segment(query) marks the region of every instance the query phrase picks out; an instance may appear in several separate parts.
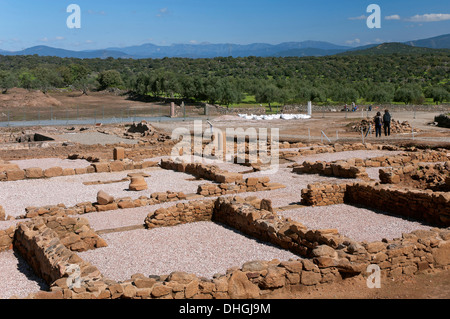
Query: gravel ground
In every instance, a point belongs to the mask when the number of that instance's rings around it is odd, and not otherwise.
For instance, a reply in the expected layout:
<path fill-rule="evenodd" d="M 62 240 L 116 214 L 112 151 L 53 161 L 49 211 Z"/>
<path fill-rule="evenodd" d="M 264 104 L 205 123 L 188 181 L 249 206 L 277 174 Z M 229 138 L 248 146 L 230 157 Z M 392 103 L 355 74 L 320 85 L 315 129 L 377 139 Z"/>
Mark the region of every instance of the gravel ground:
<path fill-rule="evenodd" d="M 108 242 L 108 247 L 86 252 L 80 253 L 79 256 L 95 265 L 106 277 L 120 281 L 128 279 L 135 273 L 141 273 L 145 275 L 166 275 L 176 271 L 183 271 L 208 278 L 212 278 L 215 273 L 225 273 L 227 269 L 236 266 L 240 266 L 248 261 L 257 260 L 270 260 L 274 259 L 287 260 L 291 258 L 298 259 L 299 257 L 287 251 L 255 240 L 215 223 L 209 222 L 198 222 L 171 227 L 106 234 L 102 236 Z"/>
<path fill-rule="evenodd" d="M 49 288 L 47 284 L 40 278 L 34 274 L 34 273 L 27 263 L 18 255 L 12 251 L 8 251 L 0 253 L 0 299 L 7 299 L 13 296 L 16 296 L 20 298 L 26 297 L 28 294 L 36 292 L 40 290 L 48 290 Z"/>
<path fill-rule="evenodd" d="M 84 168 L 90 166 L 90 162 L 83 160 L 71 160 L 67 159 L 49 158 L 44 159 L 38 159 L 20 160 L 10 161 L 10 163 L 17 164 L 20 169 L 25 169 L 34 167 L 38 167 L 44 169 L 55 167 L 68 168 Z"/>
<path fill-rule="evenodd" d="M 37 206 L 56 205 L 60 203 L 70 206 L 86 201 L 95 202 L 98 191 L 102 190 L 111 195 L 117 198 L 128 197 L 135 199 L 141 196 L 149 196 L 151 193 L 171 191 L 190 193 L 196 193 L 198 186 L 206 181 L 190 181 L 193 177 L 187 174 L 166 170 L 149 170 L 147 174 L 152 175 L 146 179 L 149 189 L 141 192 L 132 192 L 128 191 L 129 182 L 124 182 L 108 184 L 92 185 L 84 185 L 83 182 L 94 181 L 102 181 L 119 180 L 125 178 L 129 172 L 107 173 L 92 174 L 58 177 L 50 179 L 26 180 L 0 183 L 0 202 L 6 211 L 6 215 L 16 216 L 25 214 L 24 208 L 31 206 Z"/>
<path fill-rule="evenodd" d="M 326 229 L 333 228 L 337 229 L 341 234 L 358 241 L 379 241 L 385 238 L 389 240 L 401 237 L 402 233 L 408 233 L 415 230 L 422 229 L 430 229 L 430 227 L 415 221 L 409 221 L 405 219 L 381 213 L 382 212 L 357 207 L 344 204 L 320 207 L 312 207 L 300 208 L 287 211 L 279 212 L 279 216 L 288 217 L 303 224 L 310 229 Z"/>
<path fill-rule="evenodd" d="M 374 167 L 370 168 L 365 168 L 367 175 L 368 173 L 369 178 L 373 179 L 377 181 L 379 181 L 380 180 L 379 175 L 379 170 L 382 168 L 389 168 L 387 167 Z"/>
<path fill-rule="evenodd" d="M 71 142 L 83 144 L 88 145 L 94 145 L 99 144 L 103 145 L 123 143 L 128 144 L 137 144 L 137 141 L 128 139 L 121 138 L 117 136 L 105 134 L 97 132 L 87 132 L 85 133 L 72 133 L 60 134 L 60 138 Z"/>
<path fill-rule="evenodd" d="M 12 220 L 10 221 L 0 221 L 0 230 L 5 230 L 10 228 L 11 226 L 15 226 L 17 223 L 25 221 L 23 220 Z"/>

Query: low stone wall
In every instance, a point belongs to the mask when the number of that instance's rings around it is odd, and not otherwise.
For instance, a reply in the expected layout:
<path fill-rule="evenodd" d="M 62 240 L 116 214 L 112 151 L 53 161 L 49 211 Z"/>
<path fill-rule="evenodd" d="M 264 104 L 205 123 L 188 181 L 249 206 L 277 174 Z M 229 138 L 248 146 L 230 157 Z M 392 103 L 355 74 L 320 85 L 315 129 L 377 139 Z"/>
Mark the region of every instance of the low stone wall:
<path fill-rule="evenodd" d="M 379 173 L 381 184 L 400 184 L 422 189 L 430 189 L 436 191 L 450 192 L 450 185 L 447 181 L 450 177 L 450 161 L 448 161 L 443 164 L 418 164 L 414 165 L 412 164 L 397 168 L 380 169 Z"/>
<path fill-rule="evenodd" d="M 198 178 L 202 178 L 220 183 L 233 183 L 244 180 L 242 174 L 229 172 L 224 170 L 222 170 L 215 165 L 204 165 L 200 163 L 185 163 L 168 159 L 169 160 L 161 160 L 160 166 L 164 169 L 172 170 L 185 173 L 190 174 Z"/>
<path fill-rule="evenodd" d="M 14 233 L 15 231 L 15 227 L 11 227 L 5 230 L 0 230 L 0 252 L 1 252 L 12 249 Z"/>
<path fill-rule="evenodd" d="M 341 204 L 345 203 L 345 196 L 348 184 L 350 183 L 340 184 L 329 184 L 317 183 L 308 185 L 306 189 L 303 189 L 301 194 L 302 200 L 302 204 L 308 206 L 325 206 Z"/>
<path fill-rule="evenodd" d="M 54 217 L 39 218 L 37 221 L 33 221 L 34 227 L 40 223 L 42 223 L 57 234 L 61 242 L 64 246 L 72 251 L 82 252 L 107 246 L 106 242 L 100 237 L 96 233 L 90 226 L 88 220 L 84 218 L 58 217 L 54 216 Z"/>
<path fill-rule="evenodd" d="M 145 220 L 144 223 L 148 229 L 163 227 L 168 227 L 183 224 L 202 221 L 211 221 L 213 218 L 213 214 L 215 207 L 216 200 L 201 200 L 197 201 L 190 201 L 186 203 L 180 203 L 174 206 L 167 208 L 161 208 L 148 215 Z M 260 199 L 254 196 L 249 196 L 244 199 L 238 198 L 243 202 L 257 209 L 263 209 L 273 213 L 272 204 L 270 200 L 264 199 Z"/>
<path fill-rule="evenodd" d="M 110 162 L 105 162 L 93 163 L 89 166 L 84 168 L 67 168 L 55 167 L 44 169 L 37 167 L 33 168 L 21 169 L 17 168 L 13 169 L 8 169 L 2 172 L 0 170 L 0 182 L 24 180 L 25 179 L 42 179 L 62 176 L 79 175 L 108 172 L 118 172 L 128 170 L 144 169 L 150 167 L 156 167 L 159 163 L 150 161 L 139 162 L 123 161 L 114 161 Z"/>
<path fill-rule="evenodd" d="M 424 190 L 409 189 L 393 187 L 389 185 L 378 185 L 374 183 L 355 183 L 347 187 L 346 198 L 347 203 L 362 205 L 377 209 L 397 215 L 422 221 L 440 227 L 450 227 L 450 192 L 435 192 Z"/>
<path fill-rule="evenodd" d="M 81 252 L 103 247 L 107 246 L 106 242 L 100 237 L 96 233 L 90 226 L 88 220 L 83 218 L 74 218 L 58 215 L 59 216 L 33 218 L 31 221 L 24 222 L 29 228 L 31 224 L 36 228 L 46 227 L 57 234 L 62 244 L 71 251 Z M 0 230 L 0 251 L 11 249 L 14 241 L 14 233 L 19 226 L 12 227 L 6 230 Z M 22 222 L 17 225 L 23 224 Z"/>
<path fill-rule="evenodd" d="M 202 201 L 191 201 L 187 203 L 180 203 L 175 206 L 167 208 L 161 208 L 148 215 L 144 222 L 147 228 L 150 229 L 160 227 L 165 227 L 194 222 L 211 220 L 214 206 L 214 200 L 204 200 Z"/>
<path fill-rule="evenodd" d="M 270 182 L 269 177 L 263 177 L 259 178 L 248 178 L 244 181 L 240 181 L 233 184 L 224 183 L 220 184 L 203 184 L 198 186 L 197 194 L 204 196 L 217 196 L 242 193 L 249 192 L 268 191 L 282 188 L 286 188 L 282 184 Z"/>
<path fill-rule="evenodd" d="M 74 270 L 78 270 L 84 284 L 92 280 L 96 280 L 101 278 L 101 274 L 96 267 L 84 261 L 77 255 L 65 246 L 57 233 L 50 228 L 46 226 L 42 219 L 38 219 L 25 223 L 20 223 L 15 231 L 14 242 L 14 247 L 33 269 L 35 273 L 44 279 L 49 284 L 61 279 L 66 282 Z"/>
<path fill-rule="evenodd" d="M 425 152 L 408 152 L 393 156 L 383 156 L 366 159 L 353 158 L 346 160 L 341 160 L 332 162 L 316 161 L 317 162 L 306 161 L 299 165 L 295 164 L 291 166 L 294 173 L 305 174 L 319 174 L 327 176 L 332 176 L 346 178 L 357 178 L 365 180 L 370 180 L 365 170 L 366 167 L 402 167 L 412 165 L 417 165 L 422 162 L 444 162 L 449 160 L 448 153 L 443 151 L 427 151 Z"/>
<path fill-rule="evenodd" d="M 342 178 L 350 178 L 366 180 L 370 179 L 367 174 L 364 167 L 359 167 L 353 166 L 346 161 L 341 161 L 335 162 L 330 164 L 325 162 L 316 162 L 314 163 L 306 161 L 302 164 L 304 165 L 292 168 L 294 173 L 303 174 L 318 174 L 328 176 L 332 176 Z"/>
<path fill-rule="evenodd" d="M 302 204 L 309 206 L 323 206 L 339 204 L 343 203 L 360 205 L 368 207 L 401 216 L 425 222 L 438 227 L 450 227 L 450 192 L 434 192 L 430 190 L 423 190 L 403 188 L 372 182 L 356 182 L 354 183 L 332 184 L 319 183 L 308 185 L 307 189 L 302 190 Z"/>
<path fill-rule="evenodd" d="M 230 114 L 228 115 L 247 114 L 262 115 L 266 114 L 266 108 L 264 107 L 242 108 L 229 108 L 221 106 L 215 105 L 207 105 L 209 114 L 212 115 L 216 114 L 225 115 Z"/>
<path fill-rule="evenodd" d="M 109 204 L 102 205 L 98 203 L 85 202 L 77 204 L 72 207 L 67 207 L 63 204 L 40 207 L 26 207 L 26 215 L 17 217 L 17 219 L 40 217 L 56 216 L 81 215 L 94 212 L 99 212 L 140 207 L 154 205 L 168 202 L 184 200 L 188 198 L 187 195 L 182 192 L 176 192 L 168 191 L 166 192 L 160 192 L 152 193 L 149 197 L 141 196 L 137 199 L 131 199 L 131 197 L 115 199 Z"/>
<path fill-rule="evenodd" d="M 304 148 L 294 151 L 283 151 L 282 148 L 289 148 L 304 147 L 307 145 L 297 144 L 299 143 L 287 144 L 285 143 L 283 147 L 280 147 L 280 152 L 280 156 L 285 158 L 292 157 L 305 156 L 317 154 L 327 153 L 331 153 L 347 151 L 368 150 L 380 150 L 387 147 L 384 145 L 375 144 L 367 143 L 366 144 L 360 143 L 337 143 L 330 145 L 314 145 L 308 148 Z M 391 146 L 392 149 L 398 149 L 394 146 Z M 280 142 L 280 146 L 283 144 Z"/>

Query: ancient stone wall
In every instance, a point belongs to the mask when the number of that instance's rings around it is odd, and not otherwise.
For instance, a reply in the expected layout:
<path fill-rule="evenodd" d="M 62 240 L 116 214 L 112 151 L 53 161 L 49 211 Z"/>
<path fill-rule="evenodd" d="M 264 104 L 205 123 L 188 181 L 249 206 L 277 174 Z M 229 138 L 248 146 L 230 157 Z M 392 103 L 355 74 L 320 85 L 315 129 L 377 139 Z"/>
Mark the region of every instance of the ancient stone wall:
<path fill-rule="evenodd" d="M 208 184 L 203 184 L 198 186 L 197 194 L 204 196 L 217 196 L 242 193 L 249 192 L 268 191 L 282 188 L 286 188 L 282 184 L 270 182 L 269 177 L 265 177 L 257 178 L 248 178 L 244 181 L 239 181 L 235 183 Z"/>
<path fill-rule="evenodd" d="M 44 169 L 36 167 L 34 168 L 21 169 L 17 168 L 13 169 L 8 168 L 8 169 L 2 172 L 0 170 L 0 182 L 5 181 L 15 181 L 27 179 L 39 179 L 57 177 L 62 176 L 79 175 L 108 172 L 118 172 L 128 170 L 144 169 L 150 167 L 154 167 L 158 165 L 158 162 L 146 161 L 133 162 L 131 161 L 114 161 L 110 162 L 103 162 L 93 163 L 89 166 L 84 168 L 67 168 L 55 167 Z"/>
<path fill-rule="evenodd" d="M 302 200 L 302 204 L 308 206 L 325 206 L 341 204 L 345 203 L 345 196 L 348 184 L 350 183 L 340 184 L 331 184 L 317 183 L 308 185 L 306 189 L 303 189 L 301 194 Z"/>
<path fill-rule="evenodd" d="M 430 189 L 436 191 L 450 192 L 450 186 L 446 181 L 450 176 L 450 161 L 448 161 L 443 164 L 410 164 L 403 167 L 380 169 L 379 174 L 381 183 L 386 184 L 399 184 L 421 189 Z"/>
<path fill-rule="evenodd" d="M 194 222 L 211 220 L 214 206 L 214 200 L 204 200 L 202 201 L 192 201 L 185 203 L 180 203 L 174 206 L 167 208 L 161 208 L 150 214 L 149 214 L 145 220 L 145 224 L 147 228 L 165 227 Z"/>
<path fill-rule="evenodd" d="M 308 161 L 304 161 L 303 165 L 293 168 L 293 173 L 304 174 L 318 174 L 328 176 L 332 176 L 342 178 L 352 178 L 356 179 L 369 180 L 368 174 L 366 172 L 364 167 L 359 167 L 352 165 L 347 161 L 339 161 L 332 163 L 321 162 L 317 162 L 313 163 Z"/>
<path fill-rule="evenodd" d="M 283 218 L 268 210 L 258 209 L 240 197 L 226 199 L 221 197 L 214 202 L 197 202 L 191 205 L 206 205 L 198 211 L 212 212 L 212 219 L 226 224 L 242 232 L 297 252 L 308 259 L 292 259 L 288 261 L 248 261 L 240 267 L 230 268 L 225 274 L 217 275 L 212 279 L 200 278 L 192 274 L 181 272 L 174 272 L 168 275 L 147 277 L 140 274 L 133 275 L 131 279 L 121 282 L 113 281 L 103 277 L 96 267 L 85 262 L 61 244 L 58 235 L 43 224 L 21 224 L 16 232 L 17 246 L 38 271 L 51 285 L 51 292 L 38 292 L 27 297 L 36 299 L 45 298 L 148 299 L 252 299 L 274 297 L 282 293 L 300 291 L 302 287 L 343 280 L 349 276 L 368 275 L 366 271 L 369 264 L 379 265 L 383 276 L 395 277 L 404 274 L 415 274 L 432 268 L 441 269 L 450 266 L 450 229 L 433 229 L 429 231 L 415 231 L 392 241 L 384 240 L 379 242 L 359 243 L 341 235 L 335 230 L 309 230 L 302 224 Z M 66 270 L 72 264 L 79 265 L 83 275 L 80 287 L 70 289 L 67 284 L 68 274 Z M 174 219 L 179 218 L 178 210 L 190 212 L 189 206 L 178 205 L 171 213 Z M 170 216 L 166 210 L 161 221 Z"/>
<path fill-rule="evenodd" d="M 199 163 L 185 163 L 168 159 L 169 160 L 161 160 L 160 166 L 164 169 L 172 170 L 185 173 L 190 174 L 198 178 L 202 178 L 220 183 L 233 183 L 244 180 L 242 174 L 230 172 L 222 170 L 215 165 L 206 165 Z"/>
<path fill-rule="evenodd" d="M 15 227 L 11 227 L 5 230 L 0 230 L 0 252 L 12 249 L 13 240 L 15 229 Z"/>
<path fill-rule="evenodd" d="M 14 241 L 14 247 L 40 277 L 41 277 L 49 284 L 63 278 L 67 278 L 71 275 L 73 271 L 78 271 L 84 282 L 91 280 L 100 278 L 101 274 L 96 267 L 86 262 L 64 245 L 57 233 L 47 226 L 42 219 L 36 219 L 29 222 L 19 224 L 15 232 Z"/>
<path fill-rule="evenodd" d="M 450 226 L 450 194 L 447 192 L 434 192 L 430 190 L 426 190 L 403 188 L 372 182 L 357 182 L 353 183 L 333 184 L 319 183 L 308 185 L 307 189 L 302 190 L 302 204 L 309 206 L 323 206 L 339 204 L 343 203 L 360 205 L 400 216 L 422 221 L 438 227 L 446 227 Z"/>
<path fill-rule="evenodd" d="M 400 216 L 426 222 L 432 225 L 440 227 L 450 227 L 450 193 L 446 192 L 434 192 L 427 190 L 401 188 L 393 187 L 389 185 L 377 185 L 374 183 L 355 183 L 347 187 L 345 202 L 347 203 L 363 205 Z"/>

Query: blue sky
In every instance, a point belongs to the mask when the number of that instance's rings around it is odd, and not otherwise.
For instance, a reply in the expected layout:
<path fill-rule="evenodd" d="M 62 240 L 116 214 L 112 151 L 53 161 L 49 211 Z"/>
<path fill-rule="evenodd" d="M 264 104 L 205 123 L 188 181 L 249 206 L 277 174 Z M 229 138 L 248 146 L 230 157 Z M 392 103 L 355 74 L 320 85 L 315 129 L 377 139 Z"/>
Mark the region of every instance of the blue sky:
<path fill-rule="evenodd" d="M 381 42 L 404 41 L 432 37 L 450 32 L 450 1 L 446 0 L 399 0 L 373 0 L 369 1 L 353 0 L 238 0 L 219 1 L 215 0 L 131 0 L 124 1 L 111 0 L 0 0 L 0 50 L 19 50 L 37 45 L 44 45 L 73 50 L 97 49 L 111 47 L 119 47 L 149 43 L 160 45 L 169 45 L 175 43 L 231 43 L 246 44 L 260 42 L 276 44 L 284 42 L 312 40 L 325 41 L 337 44 L 355 46 Z M 69 15 L 65 9 L 71 4 L 78 4 L 81 9 L 81 29 L 69 29 L 65 23 Z M 374 3 L 381 7 L 381 29 L 369 29 L 366 23 L 367 17 L 371 14 L 366 12 L 368 5 Z"/>

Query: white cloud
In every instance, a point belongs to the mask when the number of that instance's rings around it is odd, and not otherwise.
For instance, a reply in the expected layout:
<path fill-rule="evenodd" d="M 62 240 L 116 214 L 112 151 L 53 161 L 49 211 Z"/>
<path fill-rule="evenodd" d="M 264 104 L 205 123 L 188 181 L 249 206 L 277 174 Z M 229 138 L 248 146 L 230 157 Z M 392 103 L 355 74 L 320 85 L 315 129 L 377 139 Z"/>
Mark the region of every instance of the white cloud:
<path fill-rule="evenodd" d="M 58 36 L 54 39 L 59 40 L 64 40 L 65 38 L 61 36 Z"/>
<path fill-rule="evenodd" d="M 198 44 L 198 41 L 194 40 L 190 40 L 189 43 L 192 44 Z"/>
<path fill-rule="evenodd" d="M 406 21 L 417 22 L 434 22 L 441 21 L 450 20 L 450 14 L 444 14 L 441 13 L 437 14 L 430 14 L 416 15 L 412 17 L 406 19 Z"/>
<path fill-rule="evenodd" d="M 162 8 L 159 10 L 159 14 L 157 14 L 157 17 L 161 17 L 169 14 L 169 12 L 168 8 Z"/>
<path fill-rule="evenodd" d="M 357 17 L 353 17 L 347 18 L 350 20 L 363 20 L 368 18 L 364 15 L 362 15 Z"/>
<path fill-rule="evenodd" d="M 401 19 L 399 15 L 389 15 L 391 16 L 387 16 L 386 15 L 385 20 L 399 20 Z"/>
<path fill-rule="evenodd" d="M 347 40 L 345 43 L 350 45 L 355 44 L 360 44 L 361 42 L 362 41 L 358 38 L 356 38 L 352 40 Z"/>
<path fill-rule="evenodd" d="M 106 15 L 106 12 L 105 11 L 101 11 L 87 10 L 87 13 L 91 15 Z"/>
<path fill-rule="evenodd" d="M 46 37 L 42 38 L 39 40 L 42 42 L 49 42 L 49 39 Z"/>

